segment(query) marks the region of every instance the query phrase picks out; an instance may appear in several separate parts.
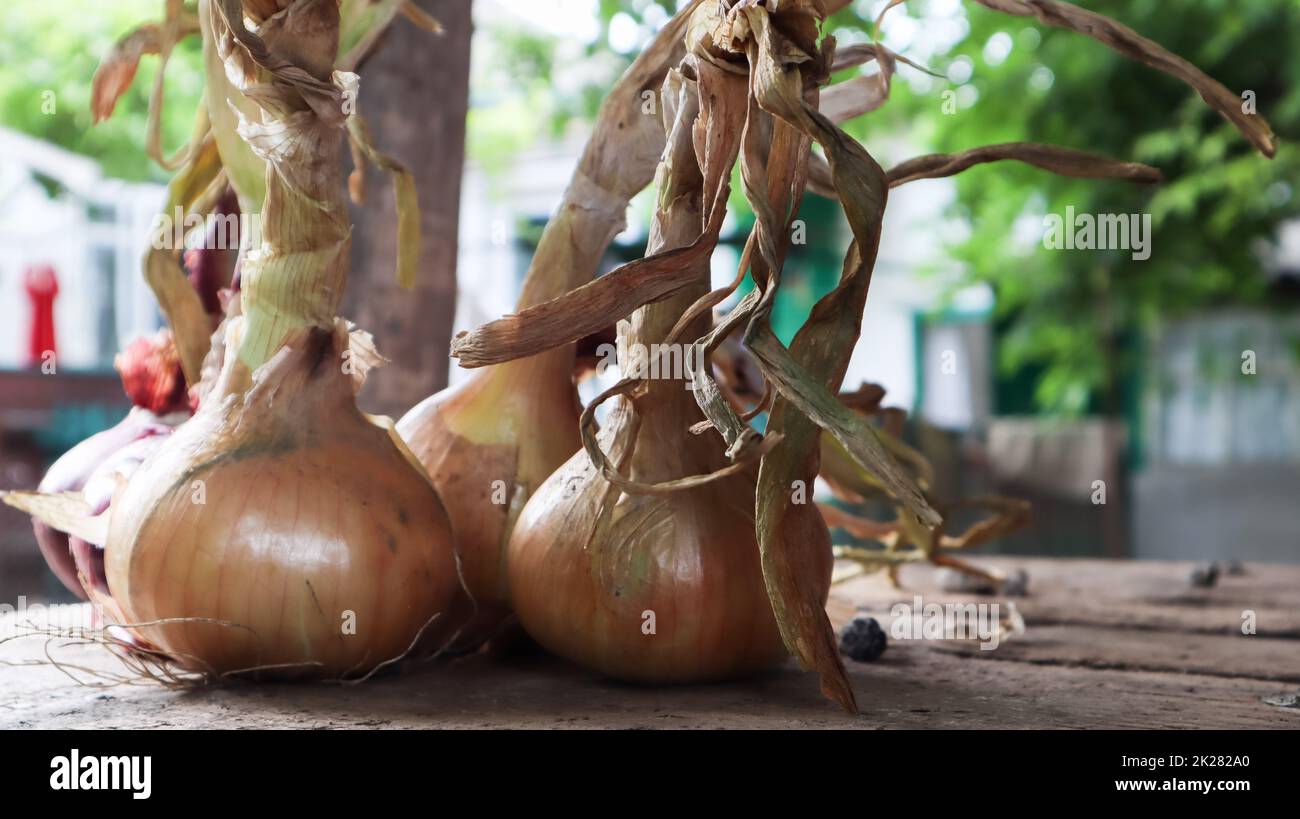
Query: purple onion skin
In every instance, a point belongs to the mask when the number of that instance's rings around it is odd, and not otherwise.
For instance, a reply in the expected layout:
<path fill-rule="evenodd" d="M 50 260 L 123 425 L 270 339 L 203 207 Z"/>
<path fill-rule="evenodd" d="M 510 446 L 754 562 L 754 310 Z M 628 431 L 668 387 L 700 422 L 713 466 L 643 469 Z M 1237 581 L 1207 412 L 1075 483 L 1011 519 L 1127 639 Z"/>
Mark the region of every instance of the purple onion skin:
<path fill-rule="evenodd" d="M 119 476 L 127 479 L 189 413 L 178 413 L 161 418 L 137 406 L 116 426 L 91 436 L 70 449 L 50 467 L 37 490 L 44 493 L 81 492 L 96 516 L 108 509 Z M 108 593 L 103 570 L 103 544 L 91 544 L 33 519 L 33 529 L 42 554 L 50 568 L 62 583 L 78 598 L 85 600 L 89 597 L 78 575 L 78 569 L 97 591 Z"/>
<path fill-rule="evenodd" d="M 237 289 L 237 285 L 231 284 L 233 261 L 239 247 L 231 248 L 219 247 L 216 240 L 224 219 L 215 219 L 209 226 L 204 244 L 186 253 L 185 260 L 189 280 L 199 295 L 205 310 L 216 322 L 224 314 L 217 292 L 228 286 Z M 219 217 L 240 216 L 238 201 L 233 189 L 228 188 L 218 202 L 213 215 Z M 236 236 L 229 237 L 237 240 L 243 237 Z"/>
<path fill-rule="evenodd" d="M 66 533 L 56 530 L 33 518 L 33 528 L 39 548 L 47 564 L 59 580 L 80 600 L 87 600 L 88 596 L 77 577 L 75 562 L 70 550 L 70 538 Z"/>

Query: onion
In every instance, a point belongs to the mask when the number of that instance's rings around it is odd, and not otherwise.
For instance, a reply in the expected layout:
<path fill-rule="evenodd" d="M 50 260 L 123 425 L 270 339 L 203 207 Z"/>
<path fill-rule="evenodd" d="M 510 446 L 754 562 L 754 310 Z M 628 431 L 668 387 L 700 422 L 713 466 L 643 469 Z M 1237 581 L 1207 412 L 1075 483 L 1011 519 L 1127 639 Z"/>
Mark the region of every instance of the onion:
<path fill-rule="evenodd" d="M 612 676 L 640 682 L 680 683 L 733 677 L 769 667 L 788 656 L 765 589 L 754 530 L 754 478 L 743 474 L 662 497 L 617 494 L 582 451 L 565 463 L 534 495 L 517 521 L 509 546 L 508 567 L 513 608 L 528 633 L 551 652 Z M 719 468 L 725 462 L 712 443 L 691 437 L 684 427 L 703 418 L 680 383 L 668 383 L 648 394 L 638 407 L 625 399 L 603 432 L 613 439 L 641 422 L 629 471 L 632 480 L 655 481 Z M 832 560 L 828 532 L 811 505 L 791 514 L 788 525 L 799 531 L 793 541 L 817 566 L 824 601 L 829 585 Z"/>
<path fill-rule="evenodd" d="M 178 338 L 190 339 L 181 354 L 197 406 L 195 414 L 146 454 L 143 440 L 116 450 L 104 480 L 88 479 L 81 495 L 28 493 L 7 500 L 88 543 L 102 543 L 103 579 L 84 588 L 130 637 L 110 640 L 147 665 L 216 677 L 234 673 L 342 678 L 371 673 L 448 634 L 428 627 L 445 613 L 460 583 L 449 521 L 430 480 L 385 419 L 367 417 L 355 406 L 355 390 L 379 358 L 366 335 L 335 316 L 346 282 L 350 240 L 339 159 L 344 130 L 357 150 L 397 178 L 399 227 L 398 280 L 409 286 L 419 240 L 414 188 L 409 173 L 374 149 L 351 104 L 358 78 L 332 69 L 339 38 L 339 6 L 334 0 L 299 0 L 281 11 L 256 12 L 234 0 L 201 3 L 211 93 L 227 104 L 220 127 L 221 158 L 242 158 L 227 138 L 238 133 L 265 176 L 262 241 L 240 257 L 239 293 L 226 301 L 226 315 L 209 345 L 212 323 L 192 290 L 182 297 L 162 258 L 152 254 L 146 272 L 164 304 L 200 306 L 167 312 Z M 162 359 L 138 357 L 141 365 L 123 373 L 134 400 L 174 400 L 185 391 L 156 385 Z M 80 573 L 97 575 L 95 551 L 72 550 Z M 173 192 L 198 182 L 198 164 L 183 172 Z M 215 159 L 208 146 L 193 156 Z M 200 269 L 196 281 L 214 281 Z"/>
<path fill-rule="evenodd" d="M 466 587 L 450 617 L 463 625 L 458 645 L 467 649 L 491 636 L 509 614 L 504 562 L 506 541 L 513 521 L 532 492 L 580 446 L 577 431 L 579 410 L 572 380 L 573 352 L 567 349 L 481 371 L 463 383 L 423 400 L 400 420 L 395 429 L 432 478 L 436 489 L 451 514 Z"/>
<path fill-rule="evenodd" d="M 259 668 L 341 677 L 404 654 L 424 627 L 448 606 L 458 583 L 448 521 L 437 494 L 391 433 L 355 409 L 352 379 L 335 364 L 347 341 L 342 327 L 332 331 L 306 330 L 255 375 L 251 389 L 205 404 L 137 471 L 114 501 L 107 550 L 107 584 L 129 622 L 142 623 L 180 618 L 182 622 L 144 626 L 137 631 L 184 666 L 213 673 Z"/>
<path fill-rule="evenodd" d="M 171 334 L 163 329 L 153 336 L 138 338 L 115 358 L 115 366 L 133 406 L 129 414 L 113 427 L 90 436 L 67 451 L 50 466 L 36 492 L 48 495 L 68 493 L 81 496 L 89 516 L 101 515 L 108 507 L 119 476 L 126 477 L 181 423 L 190 416 L 179 358 Z M 106 592 L 103 569 L 102 540 L 91 542 L 34 516 L 33 529 L 44 559 L 61 582 L 80 599 L 88 599 L 88 592 Z M 6 500 L 21 507 L 21 492 Z"/>
<path fill-rule="evenodd" d="M 36 490 L 43 494 L 78 493 L 82 495 L 91 515 L 98 515 L 108 507 L 117 476 L 137 465 L 188 415 L 187 411 L 161 417 L 142 407 L 135 407 L 114 427 L 95 434 L 70 449 L 51 466 Z M 34 517 L 33 528 L 42 554 L 52 571 L 66 587 L 81 599 L 88 599 L 88 586 L 107 591 L 103 579 L 102 542 L 92 543 Z"/>
<path fill-rule="evenodd" d="M 565 345 L 538 355 L 488 368 L 418 404 L 398 422 L 397 430 L 429 472 L 452 517 L 467 587 L 453 616 L 457 621 L 468 620 L 461 634 L 460 647 L 467 650 L 490 636 L 510 613 L 504 567 L 507 541 L 514 519 L 537 487 L 580 447 L 577 427 L 580 409 L 574 385 L 574 346 Z M 526 278 L 519 309 L 540 305 L 590 280 L 614 236 L 624 228 L 627 204 L 651 179 L 664 139 L 662 126 L 643 113 L 643 89 L 661 82 L 670 65 L 682 56 L 681 36 L 688 14 L 682 13 L 665 25 L 607 96 L 585 149 L 556 213 L 546 226 Z"/>
<path fill-rule="evenodd" d="M 52 464 L 36 491 L 43 494 L 80 493 L 92 518 L 106 512 L 119 480 L 129 478 L 136 467 L 161 444 L 164 437 L 190 416 L 200 396 L 187 390 L 181 353 L 171 329 L 163 328 L 151 336 L 137 337 L 113 361 L 133 409 L 119 424 L 81 441 Z M 93 543 L 33 517 L 33 529 L 46 563 L 65 586 L 80 598 L 108 596 L 103 566 L 103 541 Z M 208 319 L 194 330 L 196 335 L 210 333 L 223 314 L 234 262 L 232 249 L 218 247 L 216 222 L 212 223 L 203 245 L 185 252 L 188 279 Z M 215 212 L 220 215 L 238 214 L 231 191 L 220 199 Z M 164 254 L 151 250 L 148 260 Z M 165 290 L 172 297 L 179 291 Z"/>
<path fill-rule="evenodd" d="M 187 389 L 178 354 L 169 330 L 163 329 L 153 336 L 137 338 L 115 357 L 115 366 L 122 380 L 124 389 L 133 406 L 143 408 L 157 415 L 161 415 L 187 409 Z"/>
<path fill-rule="evenodd" d="M 576 454 L 543 484 L 521 513 L 510 541 L 507 563 L 511 597 L 517 615 L 528 633 L 553 652 L 611 676 L 640 682 L 679 683 L 725 678 L 758 671 L 788 656 L 766 592 L 755 531 L 755 469 L 730 470 L 716 438 L 693 435 L 689 429 L 705 418 L 682 376 L 648 379 L 636 394 L 619 396 L 597 441 L 627 480 L 641 486 L 614 485 L 586 451 Z M 665 120 L 673 127 L 659 172 L 659 203 L 646 255 L 688 246 L 704 229 L 703 184 L 691 137 L 699 107 L 695 87 L 673 72 L 668 90 L 681 87 L 680 99 L 664 93 Z M 638 309 L 620 328 L 621 349 L 646 350 L 667 340 L 676 322 L 708 289 L 708 259 L 692 264 L 693 282 L 667 299 Z M 832 566 L 829 535 L 813 505 L 793 506 L 784 523 L 787 540 L 807 566 L 824 605 Z M 706 315 L 692 322 L 693 338 L 708 332 Z M 623 363 L 625 376 L 631 375 L 636 356 Z M 674 489 L 664 484 L 687 478 Z"/>

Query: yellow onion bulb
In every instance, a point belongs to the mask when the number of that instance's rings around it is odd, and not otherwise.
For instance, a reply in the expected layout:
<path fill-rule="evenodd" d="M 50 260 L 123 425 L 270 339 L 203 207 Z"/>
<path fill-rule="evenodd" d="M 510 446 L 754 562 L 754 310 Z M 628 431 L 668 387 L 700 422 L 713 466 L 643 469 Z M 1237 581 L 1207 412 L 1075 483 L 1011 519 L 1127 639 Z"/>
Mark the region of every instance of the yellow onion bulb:
<path fill-rule="evenodd" d="M 728 465 L 723 439 L 713 430 L 696 436 L 690 430 L 705 419 L 682 370 L 646 368 L 689 309 L 710 290 L 707 259 L 677 272 L 685 284 L 668 297 L 642 306 L 618 327 L 620 368 L 636 391 L 616 397 L 595 441 L 622 478 L 612 484 L 584 447 L 544 482 L 521 511 L 509 541 L 506 564 L 511 603 L 524 630 L 549 651 L 615 678 L 646 683 L 686 683 L 742 676 L 779 664 L 788 654 L 767 591 L 756 531 L 756 465 L 716 477 Z M 693 151 L 696 130 L 694 95 L 674 92 L 683 79 L 671 72 L 662 97 L 669 135 L 657 176 L 658 202 L 647 245 L 646 258 L 702 240 L 704 178 Z M 828 531 L 813 503 L 795 503 L 784 513 L 776 547 L 794 551 L 782 556 L 808 569 L 805 581 L 824 603 L 829 590 L 832 559 Z M 697 339 L 709 332 L 709 316 L 696 316 L 679 338 Z"/>
<path fill-rule="evenodd" d="M 542 485 L 522 511 L 511 537 L 507 564 L 512 605 L 524 629 L 549 651 L 614 678 L 645 683 L 686 683 L 738 677 L 771 667 L 787 656 L 764 584 L 754 522 L 755 484 L 750 472 L 665 495 L 620 494 L 597 472 L 585 450 L 574 455 Z M 714 442 L 689 436 L 685 424 L 653 425 L 653 408 L 639 432 L 629 477 L 646 482 L 693 474 L 721 466 Z M 793 504 L 783 527 L 788 547 L 807 551 L 823 600 L 829 590 L 832 561 L 828 531 L 813 506 Z M 606 431 L 620 429 L 624 420 L 614 417 Z M 670 420 L 681 422 L 688 414 L 668 412 Z M 601 433 L 607 446 L 615 435 Z M 679 382 L 670 387 L 686 395 Z M 624 405 L 612 415 L 630 412 Z"/>
<path fill-rule="evenodd" d="M 356 409 L 351 378 L 340 363 L 348 338 L 342 328 L 301 332 L 253 374 L 246 389 L 220 384 L 211 396 L 121 488 L 114 500 L 104 559 L 109 590 L 135 636 L 156 647 L 185 669 L 212 674 L 257 670 L 265 675 L 337 678 L 358 675 L 406 654 L 422 633 L 446 611 L 459 584 L 450 523 L 429 480 L 392 432 Z M 230 356 L 222 382 L 238 380 L 238 366 Z"/>
<path fill-rule="evenodd" d="M 510 614 L 505 564 L 507 543 L 513 522 L 530 496 L 545 479 L 580 447 L 577 429 L 580 410 L 572 380 L 573 354 L 569 347 L 527 359 L 509 362 L 474 372 L 466 381 L 433 395 L 411 409 L 396 425 L 397 432 L 430 476 L 450 515 L 462 564 L 464 587 L 459 593 L 450 618 L 460 629 L 456 646 L 466 650 L 491 637 Z"/>

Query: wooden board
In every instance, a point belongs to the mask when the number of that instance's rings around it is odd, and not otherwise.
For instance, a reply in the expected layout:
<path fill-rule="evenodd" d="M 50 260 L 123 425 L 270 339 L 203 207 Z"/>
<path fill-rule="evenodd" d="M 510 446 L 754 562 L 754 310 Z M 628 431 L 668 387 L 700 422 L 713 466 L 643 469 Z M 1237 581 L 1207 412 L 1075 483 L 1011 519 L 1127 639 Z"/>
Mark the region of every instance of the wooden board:
<path fill-rule="evenodd" d="M 1026 633 L 987 653 L 968 643 L 894 640 L 879 662 L 848 665 L 863 713 L 850 717 L 819 697 L 815 679 L 790 665 L 754 679 L 725 684 L 663 688 L 620 685 L 536 652 L 504 657 L 478 656 L 347 687 L 321 684 L 240 684 L 176 692 L 147 683 L 98 688 L 80 685 L 45 660 L 46 651 L 63 662 L 91 669 L 121 669 L 102 648 L 29 637 L 0 644 L 0 728 L 107 727 L 157 728 L 184 727 L 875 728 L 1300 728 L 1300 710 L 1267 705 L 1262 697 L 1296 690 L 1300 681 L 1300 642 L 1285 625 L 1300 607 L 1300 567 L 1251 566 L 1243 577 L 1222 578 L 1217 588 L 1192 591 L 1187 583 L 1187 564 L 990 559 L 984 565 L 1023 566 L 1030 572 L 1030 596 L 1015 601 L 1027 624 Z M 880 577 L 860 578 L 837 588 L 828 610 L 834 621 L 844 622 L 862 605 L 884 619 L 893 602 L 960 600 L 1006 603 L 1005 599 L 939 594 L 929 568 L 911 566 L 902 575 L 909 588 L 896 592 Z M 1248 637 L 1213 619 L 1226 616 L 1249 600 L 1259 614 L 1260 634 Z"/>
<path fill-rule="evenodd" d="M 1255 611 L 1258 636 L 1300 639 L 1300 566 L 1249 564 L 1242 575 L 1220 573 L 1217 583 L 1209 589 L 1193 588 L 1188 581 L 1194 563 L 1087 560 L 1057 560 L 1038 558 L 980 558 L 979 565 L 1010 571 L 1022 567 L 1029 573 L 1029 596 L 1015 599 L 1023 615 L 1037 624 L 1114 626 L 1121 628 L 1240 635 L 1243 611 Z M 994 601 L 991 597 L 946 594 L 939 590 L 935 570 L 927 565 L 912 565 L 902 568 L 902 589 L 894 590 L 876 575 L 838 585 L 833 596 L 840 601 L 887 608 L 895 602 L 910 602 L 913 592 L 924 592 L 927 602 Z"/>

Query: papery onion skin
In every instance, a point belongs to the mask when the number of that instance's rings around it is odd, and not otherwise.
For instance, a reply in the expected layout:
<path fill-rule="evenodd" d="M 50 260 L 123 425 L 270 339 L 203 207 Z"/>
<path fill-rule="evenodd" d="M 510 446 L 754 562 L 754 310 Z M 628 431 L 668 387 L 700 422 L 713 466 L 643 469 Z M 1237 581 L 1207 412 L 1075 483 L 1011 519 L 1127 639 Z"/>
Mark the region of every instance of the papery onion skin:
<path fill-rule="evenodd" d="M 92 514 L 99 514 L 107 508 L 106 487 L 121 466 L 130 467 L 131 453 L 155 445 L 186 417 L 187 413 L 175 413 L 161 418 L 143 407 L 134 407 L 122 421 L 110 428 L 93 435 L 74 446 L 52 464 L 37 489 L 42 493 L 83 492 Z M 103 544 L 88 544 L 33 517 L 32 524 L 39 548 L 51 570 L 67 588 L 82 600 L 87 599 L 86 581 L 96 579 L 97 573 L 84 576 L 94 549 L 102 548 Z"/>
<path fill-rule="evenodd" d="M 508 533 L 515 517 L 536 488 L 581 445 L 577 432 L 579 409 L 572 381 L 572 351 L 561 350 L 479 371 L 464 382 L 440 392 L 416 405 L 397 423 L 396 430 L 431 477 L 437 491 L 451 517 L 465 585 L 449 618 L 462 627 L 456 645 L 466 650 L 491 637 L 510 614 L 505 564 Z"/>
<path fill-rule="evenodd" d="M 552 351 L 478 371 L 465 383 L 423 401 L 399 422 L 398 430 L 429 471 L 452 516 L 465 567 L 466 581 L 479 609 L 460 642 L 466 647 L 489 635 L 508 613 L 505 567 L 506 543 L 513 519 L 533 491 L 581 446 L 577 428 L 580 409 L 572 382 L 575 368 L 574 347 L 565 345 Z M 614 237 L 625 228 L 628 203 L 648 184 L 663 144 L 662 128 L 645 111 L 645 89 L 655 86 L 682 55 L 681 36 L 687 16 L 682 12 L 666 23 L 607 94 L 593 124 L 592 133 L 560 203 L 542 232 L 517 305 L 521 310 L 544 303 L 592 280 Z M 504 478 L 510 484 L 508 504 L 493 503 L 490 482 Z M 489 404 L 486 395 L 495 395 L 500 407 Z M 513 482 L 505 475 L 515 463 Z"/>
<path fill-rule="evenodd" d="M 683 683 L 732 678 L 768 668 L 788 656 L 765 586 L 755 528 L 756 468 L 665 493 L 615 488 L 582 450 L 567 461 L 532 497 L 517 521 L 508 547 L 507 566 L 512 604 L 524 629 L 548 650 L 613 677 L 645 683 Z M 617 396 L 597 438 L 613 467 L 635 484 L 650 485 L 713 473 L 727 466 L 723 442 L 715 431 L 694 436 L 689 430 L 704 418 L 681 371 L 647 375 L 636 362 L 648 360 L 654 346 L 665 342 L 681 316 L 709 290 L 708 260 L 694 262 L 694 282 L 662 300 L 640 307 L 619 330 L 619 340 L 628 342 L 629 355 L 621 363 L 624 377 L 640 379 L 637 393 Z M 695 154 L 693 132 L 698 110 L 697 96 L 680 75 L 671 71 L 662 96 L 669 135 L 657 176 L 658 201 L 646 254 L 688 246 L 701 235 L 703 177 Z M 832 561 L 828 532 L 812 503 L 794 504 L 786 517 L 786 548 L 808 551 L 795 555 L 824 601 L 828 593 Z M 683 338 L 696 339 L 708 332 L 709 317 L 703 314 L 694 321 Z"/>
<path fill-rule="evenodd" d="M 347 335 L 339 328 L 323 350 L 316 330 L 258 370 L 248 394 L 210 400 L 140 468 L 115 500 L 105 559 L 110 590 L 132 624 L 175 618 L 208 618 L 136 628 L 136 632 L 187 669 L 214 674 L 262 668 L 262 675 L 338 678 L 359 674 L 404 654 L 424 628 L 446 610 L 458 585 L 450 523 L 429 481 L 391 433 L 362 415 L 354 405 L 350 378 L 340 370 L 337 347 Z"/>
<path fill-rule="evenodd" d="M 585 452 L 578 452 L 537 491 L 522 512 L 510 541 L 508 563 L 511 597 L 515 612 L 529 634 L 551 652 L 616 678 L 645 683 L 686 683 L 738 677 L 771 667 L 787 656 L 765 589 L 754 530 L 754 480 L 748 473 L 664 497 L 623 495 L 613 507 L 608 524 L 597 523 L 610 486 L 595 470 Z M 825 596 L 829 589 L 832 562 L 828 531 L 811 505 L 793 507 L 787 524 L 802 530 L 804 538 L 790 541 L 795 548 L 811 550 Z M 639 446 L 672 478 L 703 471 L 711 441 L 700 441 L 694 452 L 643 436 Z M 645 481 L 646 473 L 633 469 L 633 476 Z M 644 633 L 652 621 L 654 634 Z"/>

